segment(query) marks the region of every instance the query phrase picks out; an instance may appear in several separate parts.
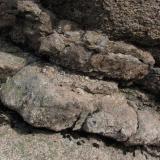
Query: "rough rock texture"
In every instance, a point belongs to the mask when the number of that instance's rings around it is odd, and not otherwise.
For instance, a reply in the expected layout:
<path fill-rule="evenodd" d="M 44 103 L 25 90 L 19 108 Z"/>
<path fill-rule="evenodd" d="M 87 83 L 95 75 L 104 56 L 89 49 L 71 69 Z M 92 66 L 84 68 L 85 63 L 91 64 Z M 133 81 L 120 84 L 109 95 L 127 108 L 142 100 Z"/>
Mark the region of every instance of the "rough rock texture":
<path fill-rule="evenodd" d="M 128 80 L 133 79 L 139 79 L 145 76 L 148 72 L 150 68 L 154 64 L 154 60 L 150 53 L 141 50 L 131 45 L 127 44 L 123 42 L 117 42 L 109 41 L 106 36 L 97 32 L 87 31 L 89 32 L 84 33 L 82 38 L 76 41 L 77 42 L 72 42 L 72 37 L 73 33 L 70 31 L 71 37 L 66 37 L 65 35 L 57 34 L 56 32 L 47 37 L 42 39 L 39 52 L 46 55 L 50 56 L 50 60 L 55 62 L 61 65 L 75 70 L 86 72 L 95 72 L 101 74 L 105 77 L 111 78 Z"/>
<path fill-rule="evenodd" d="M 38 4 L 33 1 L 28 0 L 20 1 L 22 0 L 17 0 L 17 14 L 15 15 L 20 15 L 20 17 L 16 19 L 16 24 L 17 25 L 13 26 L 13 30 L 11 34 L 11 38 L 17 43 L 21 43 L 22 44 L 26 42 L 27 41 L 32 48 L 37 49 L 39 44 L 39 40 L 41 36 L 44 36 L 52 33 L 54 20 L 54 15 L 50 12 L 40 8 L 39 4 Z"/>
<path fill-rule="evenodd" d="M 107 145 L 100 140 L 97 140 L 93 138 L 85 138 L 74 135 L 66 134 L 66 136 L 59 134 L 46 134 L 43 132 L 39 132 L 35 133 L 27 134 L 20 133 L 6 125 L 0 127 L 0 136 L 1 134 L 0 143 L 1 143 L 0 147 L 0 151 L 1 159 L 6 160 L 10 159 L 15 160 L 29 160 L 27 159 L 36 160 L 50 160 L 54 159 L 59 160 L 76 160 L 74 159 L 81 160 L 108 160 L 148 160 L 146 159 L 153 160 L 158 160 L 158 158 L 150 156 L 149 154 L 142 150 L 137 149 L 135 150 L 127 151 L 124 155 L 125 149 L 124 147 L 124 151 L 111 145 L 105 146 Z"/>
<path fill-rule="evenodd" d="M 30 54 L 28 53 L 26 53 L 19 48 L 11 44 L 7 43 L 3 40 L 1 38 L 0 43 L 0 82 L 4 82 L 8 77 L 12 76 L 25 66 L 28 64 L 33 62 L 36 61 L 36 58 Z"/>
<path fill-rule="evenodd" d="M 60 18 L 64 18 L 73 20 L 77 22 L 85 27 L 93 30 L 98 28 L 102 30 L 109 35 L 115 39 L 122 39 L 129 40 L 133 42 L 137 42 L 137 43 L 150 46 L 154 45 L 158 45 L 160 42 L 160 12 L 159 14 L 160 8 L 160 4 L 159 0 L 141 0 L 137 1 L 131 0 L 119 0 L 115 1 L 111 0 L 89 0 L 87 1 L 83 0 L 77 1 L 73 0 L 69 0 L 66 2 L 63 0 L 58 0 L 54 1 L 48 0 L 48 4 L 45 0 L 41 0 L 44 5 L 45 6 L 53 10 Z"/>
<path fill-rule="evenodd" d="M 67 160 L 72 159 L 85 160 L 105 160 L 103 159 L 112 160 L 158 160 L 160 156 L 160 104 L 159 95 L 160 91 L 159 87 L 160 73 L 160 0 L 102 0 L 77 0 L 0 0 L 0 136 L 0 159 L 7 160 L 14 159 L 35 160 L 44 159 Z"/>
<path fill-rule="evenodd" d="M 118 90 L 116 83 L 104 81 L 100 81 L 92 80 L 84 76 L 72 75 L 63 71 L 59 68 L 47 65 L 33 64 L 23 69 L 10 79 L 8 79 L 6 83 L 1 86 L 1 95 L 0 97 L 3 104 L 16 111 L 21 114 L 25 121 L 36 127 L 42 127 L 51 129 L 55 131 L 61 131 L 65 129 L 79 130 L 83 130 L 87 132 L 113 138 L 119 141 L 126 141 L 130 145 L 159 145 L 159 138 L 160 131 L 159 114 L 154 111 L 154 108 L 144 108 L 140 109 L 135 107 L 136 103 L 135 104 L 127 102 L 124 95 Z"/>
<path fill-rule="evenodd" d="M 116 83 L 102 81 L 96 82 L 96 80 L 90 80 L 85 77 L 67 74 L 63 72 L 59 71 L 54 67 L 47 66 L 39 67 L 35 63 L 35 65 L 26 67 L 13 77 L 13 79 L 9 79 L 6 84 L 2 85 L 1 92 L 1 99 L 4 104 L 14 110 L 18 111 L 26 121 L 34 126 L 39 127 L 43 127 L 51 129 L 55 131 L 59 131 L 70 128 L 73 129 L 75 124 L 80 122 L 82 123 L 79 129 L 82 129 L 88 132 L 97 133 L 114 138 L 121 141 L 124 141 L 133 134 L 135 134 L 137 126 L 137 121 L 136 112 L 130 107 L 122 94 L 118 93 L 118 89 Z M 95 119 L 95 124 L 94 119 L 90 121 L 90 116 L 88 117 L 89 114 L 96 116 Z M 125 114 L 125 118 L 121 117 Z M 101 117 L 104 122 L 101 122 Z M 96 125 L 96 121 L 98 122 Z"/>
<path fill-rule="evenodd" d="M 160 130 L 159 121 L 159 110 L 160 104 L 158 98 L 151 94 L 148 94 L 137 89 L 124 89 L 122 90 L 126 95 L 127 100 L 128 98 L 128 103 L 132 106 L 137 110 L 138 121 L 138 125 L 136 134 L 130 137 L 129 142 L 129 144 L 133 144 L 133 145 L 137 144 L 141 144 L 145 145 L 150 144 L 154 146 L 154 145 L 158 145 L 159 141 L 159 128 Z"/>
<path fill-rule="evenodd" d="M 38 4 L 32 1 L 18 1 L 17 7 L 18 13 L 22 16 L 19 18 L 17 18 L 17 24 L 11 33 L 11 37 L 14 42 L 19 43 L 19 37 L 23 38 L 22 43 L 26 42 L 28 46 L 37 51 L 41 54 L 49 57 L 51 62 L 52 61 L 65 67 L 79 71 L 86 72 L 94 72 L 98 74 L 102 74 L 104 77 L 118 79 L 130 80 L 143 78 L 149 72 L 150 66 L 153 66 L 155 62 L 151 54 L 136 47 L 120 41 L 116 42 L 109 40 L 106 34 L 94 31 L 86 31 L 79 29 L 77 25 L 73 22 L 62 20 L 56 20 L 55 16 L 51 12 L 47 11 L 42 7 Z"/>

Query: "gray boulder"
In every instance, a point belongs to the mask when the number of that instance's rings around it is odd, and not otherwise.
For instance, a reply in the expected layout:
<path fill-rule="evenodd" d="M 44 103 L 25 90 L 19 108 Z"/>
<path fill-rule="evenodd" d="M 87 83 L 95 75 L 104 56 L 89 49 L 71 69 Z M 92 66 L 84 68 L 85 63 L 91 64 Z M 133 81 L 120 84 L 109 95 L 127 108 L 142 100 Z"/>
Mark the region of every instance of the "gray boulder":
<path fill-rule="evenodd" d="M 101 134 L 105 136 L 114 138 L 120 141 L 127 140 L 131 135 L 136 133 L 137 123 L 137 117 L 136 113 L 132 107 L 128 105 L 126 100 L 124 96 L 119 93 L 116 83 L 111 82 L 92 80 L 86 77 L 75 75 L 68 74 L 62 71 L 58 68 L 45 65 L 41 66 L 37 64 L 35 64 L 26 67 L 16 74 L 13 78 L 8 80 L 1 88 L 1 100 L 5 106 L 18 112 L 23 117 L 25 121 L 36 127 L 42 127 L 54 130 L 55 131 L 61 131 L 65 129 L 82 130 L 93 133 Z M 98 126 L 92 124 L 89 116 L 93 116 L 97 122 Z M 102 114 L 105 116 L 100 117 L 98 116 Z M 101 120 L 103 123 L 99 124 Z"/>
<path fill-rule="evenodd" d="M 73 0 L 68 0 L 67 3 L 63 3 L 63 0 L 58 0 L 54 1 L 48 0 L 42 0 L 44 6 L 49 8 L 56 13 L 59 17 L 63 17 L 63 18 L 72 20 L 80 24 L 88 29 L 95 30 L 99 29 L 108 34 L 111 38 L 118 39 L 124 39 L 136 43 L 149 46 L 159 45 L 160 41 L 160 16 L 159 12 L 160 8 L 159 1 L 155 0 L 138 1 L 130 0 L 123 0 L 119 1 L 107 0 L 102 1 L 100 0 L 94 1 L 96 0 L 79 0 L 78 2 Z"/>
<path fill-rule="evenodd" d="M 76 70 L 86 72 L 92 73 L 92 72 L 103 75 L 105 77 L 110 78 L 127 80 L 140 79 L 147 75 L 150 69 L 150 66 L 153 66 L 155 62 L 151 54 L 135 47 L 135 46 L 127 44 L 123 42 L 119 41 L 117 42 L 109 41 L 106 35 L 96 32 L 92 31 L 88 31 L 85 33 L 80 30 L 76 39 L 73 37 L 74 33 L 78 33 L 77 31 L 69 31 L 70 35 L 66 34 L 59 34 L 56 32 L 48 36 L 41 39 L 40 49 L 39 50 L 40 54 L 49 56 L 50 60 L 65 67 Z"/>

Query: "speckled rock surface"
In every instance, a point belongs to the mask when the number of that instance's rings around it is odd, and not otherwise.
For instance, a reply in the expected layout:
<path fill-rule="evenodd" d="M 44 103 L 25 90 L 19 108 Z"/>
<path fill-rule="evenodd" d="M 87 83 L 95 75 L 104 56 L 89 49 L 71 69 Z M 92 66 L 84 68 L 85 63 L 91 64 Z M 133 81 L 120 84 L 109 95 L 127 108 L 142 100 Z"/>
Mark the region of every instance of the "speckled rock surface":
<path fill-rule="evenodd" d="M 74 159 L 81 160 L 123 160 L 148 160 L 146 159 L 153 160 L 158 160 L 158 158 L 150 156 L 149 154 L 142 150 L 137 149 L 128 151 L 124 149 L 120 149 L 119 147 L 115 148 L 114 145 L 107 144 L 107 140 L 105 144 L 101 139 L 87 138 L 80 137 L 79 135 L 69 134 L 64 135 L 51 133 L 45 134 L 45 132 L 40 132 L 36 131 L 35 133 L 21 133 L 11 128 L 7 125 L 0 127 L 0 153 L 1 157 L 0 159 L 5 160 L 11 159 L 14 160 L 29 160 L 27 159 L 36 160 L 53 160 L 51 159 L 58 160 L 76 160 Z"/>
<path fill-rule="evenodd" d="M 160 90 L 159 84 L 160 76 L 160 0 L 88 0 L 53 0 L 0 0 L 0 145 L 0 160 L 47 160 L 51 159 L 62 160 L 158 160 L 160 156 L 160 102 L 159 98 Z"/>
<path fill-rule="evenodd" d="M 15 24 L 15 20 L 16 20 L 14 11 L 16 11 L 16 0 L 1 0 L 0 3 L 0 28 L 8 27 L 9 26 L 13 26 Z"/>

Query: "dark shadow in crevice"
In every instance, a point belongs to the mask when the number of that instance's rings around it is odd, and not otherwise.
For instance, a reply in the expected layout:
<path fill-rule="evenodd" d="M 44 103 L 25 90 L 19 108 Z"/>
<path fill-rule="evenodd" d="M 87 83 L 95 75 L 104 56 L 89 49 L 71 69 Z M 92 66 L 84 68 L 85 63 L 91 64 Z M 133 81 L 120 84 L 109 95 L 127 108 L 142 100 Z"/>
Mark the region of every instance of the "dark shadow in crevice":
<path fill-rule="evenodd" d="M 114 17 L 113 13 L 114 14 L 118 14 L 122 8 L 116 8 L 119 9 L 117 12 L 115 10 L 112 14 L 112 8 L 118 7 L 119 3 L 120 2 L 114 2 L 113 0 L 113 6 L 108 5 L 104 8 L 105 1 L 103 0 L 78 0 L 80 1 L 74 0 L 40 0 L 41 4 L 47 9 L 51 10 L 60 19 L 65 19 L 73 21 L 77 23 L 81 26 L 82 29 L 87 30 L 100 30 L 107 34 L 110 38 L 112 40 L 123 41 L 131 43 L 135 45 L 139 45 L 143 47 L 144 48 L 147 46 L 159 46 L 160 40 L 155 40 L 148 36 L 148 32 L 144 33 L 141 33 L 144 35 L 138 36 L 138 31 L 136 35 L 135 36 L 134 30 L 133 28 L 129 28 L 125 26 L 120 25 L 123 24 L 127 23 L 124 18 L 120 24 L 119 25 L 120 22 L 118 18 L 118 15 Z M 123 14 L 125 14 L 123 10 L 121 14 L 122 14 L 122 18 L 126 17 Z M 144 24 L 139 24 L 139 26 L 143 25 Z M 117 18 L 117 23 L 115 19 L 115 18 Z M 126 14 L 128 14 L 127 10 Z"/>

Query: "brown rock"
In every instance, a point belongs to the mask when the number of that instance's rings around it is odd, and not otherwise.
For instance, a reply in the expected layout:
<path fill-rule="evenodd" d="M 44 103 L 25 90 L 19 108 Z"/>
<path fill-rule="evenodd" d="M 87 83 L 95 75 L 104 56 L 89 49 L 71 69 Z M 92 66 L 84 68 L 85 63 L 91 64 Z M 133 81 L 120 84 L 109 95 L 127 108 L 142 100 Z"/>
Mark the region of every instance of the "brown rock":
<path fill-rule="evenodd" d="M 55 16 L 49 11 L 44 9 L 37 3 L 31 0 L 27 0 L 23 1 L 19 0 L 17 2 L 17 15 L 21 14 L 21 18 L 18 18 L 17 20 L 17 24 L 13 30 L 11 34 L 13 38 L 12 38 L 16 43 L 17 41 L 19 42 L 16 38 L 23 37 L 27 42 L 28 46 L 29 46 L 34 49 L 38 49 L 39 48 L 40 38 L 47 35 L 52 33 L 53 31 L 55 20 Z M 29 39 L 29 44 L 28 42 Z M 18 34 L 18 37 L 17 36 Z"/>
<path fill-rule="evenodd" d="M 160 86 L 159 88 L 160 82 L 160 69 L 158 68 L 153 68 L 147 76 L 138 83 L 145 89 L 155 94 L 159 94 L 160 92 Z"/>
<path fill-rule="evenodd" d="M 66 37 L 66 35 L 60 34 L 56 32 L 48 36 L 41 39 L 41 43 L 39 53 L 47 55 L 50 57 L 50 61 L 54 61 L 54 62 L 70 69 L 86 72 L 94 72 L 98 74 L 102 74 L 104 77 L 117 79 L 130 80 L 140 79 L 147 75 L 150 69 L 150 66 L 153 66 L 155 62 L 151 54 L 140 49 L 132 45 L 127 44 L 123 42 L 119 42 L 109 41 L 107 37 L 100 33 L 91 31 L 87 31 L 83 36 L 77 36 L 77 39 L 73 38 L 73 33 L 77 33 L 79 32 L 74 32 L 70 31 L 70 36 Z M 81 35 L 81 30 L 78 34 Z"/>
<path fill-rule="evenodd" d="M 133 79 L 139 79 L 144 77 L 144 75 L 147 75 L 149 70 L 149 66 L 143 63 L 136 58 L 130 55 L 116 54 L 111 53 L 107 55 L 96 54 L 98 55 L 93 55 L 91 59 L 91 64 L 94 69 L 93 70 L 98 72 L 102 72 L 105 76 L 111 78 L 128 80 Z"/>
<path fill-rule="evenodd" d="M 137 145 L 141 144 L 146 145 L 153 145 L 159 146 L 160 140 L 160 116 L 157 112 L 144 110 L 145 111 L 140 111 L 139 109 L 138 114 L 138 129 L 135 135 L 131 136 L 128 142 L 129 143 L 133 145 Z"/>

